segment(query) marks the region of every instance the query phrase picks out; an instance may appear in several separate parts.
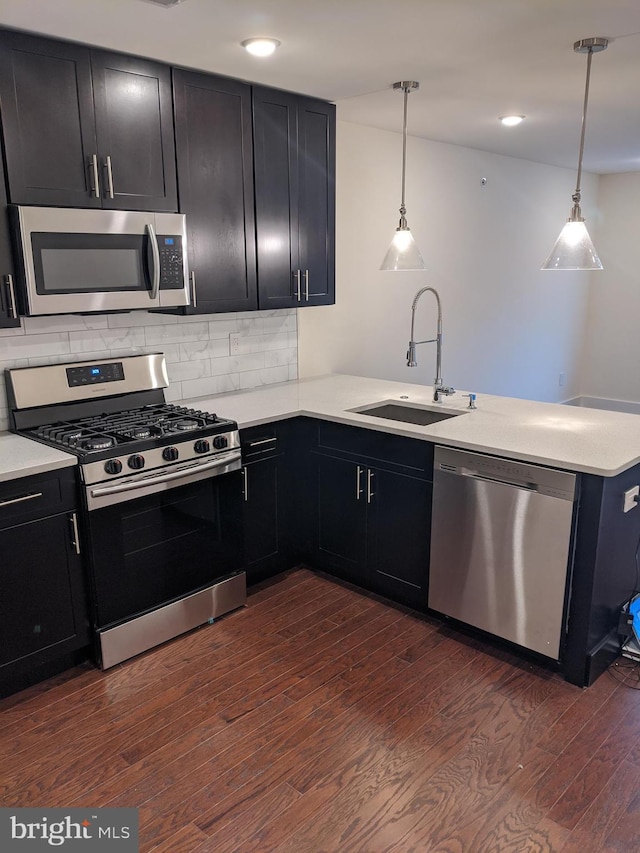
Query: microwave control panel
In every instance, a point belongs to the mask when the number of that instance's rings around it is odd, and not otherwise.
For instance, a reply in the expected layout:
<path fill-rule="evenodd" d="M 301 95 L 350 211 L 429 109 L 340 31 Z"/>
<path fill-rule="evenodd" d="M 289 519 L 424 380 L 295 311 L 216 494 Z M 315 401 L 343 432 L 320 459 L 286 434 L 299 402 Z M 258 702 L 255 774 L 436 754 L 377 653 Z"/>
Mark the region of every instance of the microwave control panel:
<path fill-rule="evenodd" d="M 160 289 L 178 289 L 184 287 L 184 266 L 182 236 L 157 235 L 160 259 Z"/>

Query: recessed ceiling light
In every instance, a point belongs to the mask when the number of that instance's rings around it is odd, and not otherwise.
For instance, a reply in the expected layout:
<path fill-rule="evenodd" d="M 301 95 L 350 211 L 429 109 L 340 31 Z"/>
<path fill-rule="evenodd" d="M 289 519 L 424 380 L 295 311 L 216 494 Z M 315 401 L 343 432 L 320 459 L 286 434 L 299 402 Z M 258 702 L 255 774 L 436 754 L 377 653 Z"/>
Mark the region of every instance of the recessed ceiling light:
<path fill-rule="evenodd" d="M 153 3 L 159 5 L 163 7 L 168 8 L 175 6 L 184 1 L 182 0 L 145 0 L 145 2 Z"/>
<path fill-rule="evenodd" d="M 499 119 L 502 124 L 509 127 L 518 125 L 525 119 L 525 115 L 507 115 L 503 116 L 500 116 Z"/>
<path fill-rule="evenodd" d="M 264 37 L 245 39 L 241 44 L 247 51 L 256 56 L 263 57 L 271 55 L 281 43 L 277 39 Z"/>

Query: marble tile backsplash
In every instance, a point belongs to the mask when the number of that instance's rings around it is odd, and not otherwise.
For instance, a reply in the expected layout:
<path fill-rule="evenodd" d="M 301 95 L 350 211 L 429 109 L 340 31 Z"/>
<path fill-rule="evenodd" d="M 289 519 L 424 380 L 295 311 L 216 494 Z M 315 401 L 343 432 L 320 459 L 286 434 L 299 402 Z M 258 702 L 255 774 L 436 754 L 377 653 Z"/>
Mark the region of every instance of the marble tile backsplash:
<path fill-rule="evenodd" d="M 61 362 L 115 357 L 138 352 L 163 352 L 166 358 L 170 384 L 165 392 L 167 400 L 174 401 L 296 379 L 298 374 L 296 309 L 185 317 L 136 311 L 123 314 L 79 316 L 73 315 L 23 318 L 21 328 L 0 330 L 0 431 L 9 428 L 4 373 L 5 369 Z M 237 345 L 231 353 L 230 335 L 238 335 Z"/>

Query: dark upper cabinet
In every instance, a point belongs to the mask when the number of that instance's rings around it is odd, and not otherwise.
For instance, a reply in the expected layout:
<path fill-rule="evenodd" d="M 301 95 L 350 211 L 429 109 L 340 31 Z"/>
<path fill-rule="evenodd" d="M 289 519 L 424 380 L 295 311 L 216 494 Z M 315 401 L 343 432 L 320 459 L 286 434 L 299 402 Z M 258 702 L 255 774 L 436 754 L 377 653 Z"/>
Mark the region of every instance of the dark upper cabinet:
<path fill-rule="evenodd" d="M 136 210 L 177 211 L 177 195 L 171 83 L 171 70 L 168 66 L 138 58 L 92 50 L 91 54 L 98 154 L 101 172 L 102 204 L 105 208 Z"/>
<path fill-rule="evenodd" d="M 9 196 L 13 203 L 81 207 L 101 207 L 101 197 L 95 193 L 95 174 L 97 170 L 97 149 L 91 77 L 90 52 L 86 47 L 10 32 L 1 32 L 0 37 L 0 93 Z"/>
<path fill-rule="evenodd" d="M 253 87 L 253 102 L 257 248 L 259 307 L 266 309 L 332 304 L 335 299 L 335 107 L 325 102 L 260 87 Z"/>
<path fill-rule="evenodd" d="M 132 57 L 96 51 L 78 45 L 4 31 L 0 35 L 0 94 L 9 196 L 11 203 L 74 207 L 107 207 L 137 210 L 177 210 L 170 74 L 169 67 Z"/>
<path fill-rule="evenodd" d="M 17 309 L 17 298 L 14 280 L 14 268 L 11 249 L 10 233 L 4 175 L 0 165 L 0 328 L 15 327 L 20 325 Z"/>
<path fill-rule="evenodd" d="M 251 91 L 248 85 L 226 78 L 174 69 L 174 101 L 180 212 L 186 214 L 188 234 L 189 267 L 191 271 L 194 303 L 189 313 L 206 313 L 252 310 L 257 308 L 253 179 L 253 154 L 251 124 Z"/>

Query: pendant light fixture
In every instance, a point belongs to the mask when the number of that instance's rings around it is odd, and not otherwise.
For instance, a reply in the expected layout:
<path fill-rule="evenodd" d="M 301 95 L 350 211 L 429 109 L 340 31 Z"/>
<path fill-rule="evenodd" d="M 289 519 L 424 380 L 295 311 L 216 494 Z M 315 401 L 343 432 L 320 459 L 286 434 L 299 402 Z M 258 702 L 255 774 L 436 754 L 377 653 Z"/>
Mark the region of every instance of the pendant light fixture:
<path fill-rule="evenodd" d="M 379 269 L 394 271 L 425 270 L 426 266 L 415 242 L 406 220 L 405 193 L 406 161 L 407 129 L 407 105 L 409 92 L 419 88 L 419 83 L 414 81 L 401 81 L 393 84 L 393 90 L 401 89 L 404 95 L 403 142 L 402 165 L 402 189 L 399 224 L 389 248 Z"/>
<path fill-rule="evenodd" d="M 581 196 L 581 180 L 585 133 L 592 55 L 606 49 L 608 45 L 608 38 L 595 37 L 574 42 L 573 50 L 578 53 L 587 53 L 587 68 L 577 175 L 576 188 L 572 197 L 573 205 L 570 215 L 541 270 L 597 270 L 603 268 L 587 230 L 580 206 Z"/>

